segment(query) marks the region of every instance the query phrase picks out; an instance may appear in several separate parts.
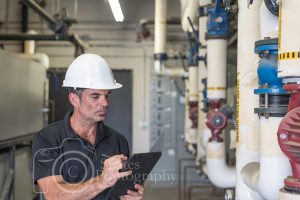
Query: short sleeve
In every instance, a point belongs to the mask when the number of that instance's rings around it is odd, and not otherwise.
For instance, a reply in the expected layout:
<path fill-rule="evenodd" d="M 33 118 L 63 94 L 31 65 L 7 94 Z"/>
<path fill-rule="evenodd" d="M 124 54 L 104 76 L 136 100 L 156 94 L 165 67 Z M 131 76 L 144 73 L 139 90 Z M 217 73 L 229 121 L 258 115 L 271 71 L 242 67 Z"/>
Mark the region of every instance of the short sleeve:
<path fill-rule="evenodd" d="M 53 142 L 51 142 L 51 139 L 46 137 L 47 135 L 40 132 L 34 136 L 32 144 L 32 160 L 33 168 L 32 174 L 34 182 L 36 183 L 36 181 L 42 178 L 55 175 L 60 175 L 59 170 L 59 159 L 58 161 L 59 153 L 59 149 L 57 146 L 53 145 Z"/>

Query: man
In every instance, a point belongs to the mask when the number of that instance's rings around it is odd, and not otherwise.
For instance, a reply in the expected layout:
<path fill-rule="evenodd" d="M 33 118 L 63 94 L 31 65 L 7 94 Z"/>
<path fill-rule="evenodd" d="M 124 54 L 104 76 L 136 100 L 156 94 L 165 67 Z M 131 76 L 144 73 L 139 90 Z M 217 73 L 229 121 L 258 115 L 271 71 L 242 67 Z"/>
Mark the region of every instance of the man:
<path fill-rule="evenodd" d="M 52 124 L 42 130 L 34 137 L 32 146 L 33 156 L 33 176 L 34 182 L 37 182 L 46 199 L 77 199 L 81 200 L 88 199 L 107 199 L 135 200 L 142 199 L 144 190 L 143 186 L 136 184 L 135 188 L 138 192 L 128 191 L 128 195 L 117 197 L 110 193 L 110 188 L 116 183 L 118 179 L 123 178 L 131 174 L 131 171 L 120 172 L 129 154 L 128 144 L 125 137 L 103 124 L 103 121 L 108 108 L 110 91 L 123 86 L 115 81 L 111 70 L 103 58 L 94 54 L 83 54 L 74 60 L 68 69 L 63 83 L 63 87 L 67 87 L 69 100 L 73 107 L 73 110 L 66 114 L 64 120 Z"/>

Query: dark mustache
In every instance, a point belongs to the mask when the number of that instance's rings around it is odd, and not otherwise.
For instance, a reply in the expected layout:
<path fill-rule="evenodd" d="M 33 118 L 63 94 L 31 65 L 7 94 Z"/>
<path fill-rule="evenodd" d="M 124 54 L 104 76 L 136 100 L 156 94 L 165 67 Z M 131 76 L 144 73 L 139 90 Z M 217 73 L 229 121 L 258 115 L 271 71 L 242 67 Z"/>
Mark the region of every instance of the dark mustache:
<path fill-rule="evenodd" d="M 95 111 L 98 112 L 107 112 L 108 111 L 108 107 L 103 107 L 100 109 Z"/>

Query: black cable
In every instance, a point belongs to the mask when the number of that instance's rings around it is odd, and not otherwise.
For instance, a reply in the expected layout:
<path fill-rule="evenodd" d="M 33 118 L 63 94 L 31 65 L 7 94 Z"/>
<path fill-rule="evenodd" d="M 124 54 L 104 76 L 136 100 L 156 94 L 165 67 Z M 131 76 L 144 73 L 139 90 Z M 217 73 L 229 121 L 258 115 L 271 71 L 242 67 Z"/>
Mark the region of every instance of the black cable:
<path fill-rule="evenodd" d="M 174 84 L 176 89 L 179 94 L 179 95 L 184 96 L 186 95 L 182 92 L 182 90 L 179 86 L 176 80 L 174 79 L 173 78 Z"/>
<path fill-rule="evenodd" d="M 183 56 L 181 52 L 179 52 L 179 54 L 182 66 L 185 72 L 188 72 L 188 69 L 184 61 L 184 54 Z"/>

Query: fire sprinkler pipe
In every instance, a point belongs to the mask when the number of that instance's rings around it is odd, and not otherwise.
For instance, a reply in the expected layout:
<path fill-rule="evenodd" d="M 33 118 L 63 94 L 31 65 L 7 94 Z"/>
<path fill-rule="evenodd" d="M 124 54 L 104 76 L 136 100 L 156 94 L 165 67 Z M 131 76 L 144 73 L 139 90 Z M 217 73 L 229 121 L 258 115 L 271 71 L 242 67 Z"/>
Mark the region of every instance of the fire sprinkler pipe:
<path fill-rule="evenodd" d="M 258 200 L 262 199 L 258 192 L 253 191 L 250 187 L 246 185 L 242 179 L 241 172 L 242 168 L 247 164 L 253 162 L 259 162 L 259 121 L 257 116 L 253 114 L 254 108 L 258 107 L 259 97 L 253 94 L 253 90 L 257 87 L 257 74 L 256 70 L 257 68 L 258 58 L 253 51 L 255 42 L 260 38 L 259 31 L 259 14 L 262 0 L 256 0 L 248 7 L 247 1 L 239 0 L 238 3 L 239 7 L 238 18 L 238 64 L 237 69 L 238 73 L 237 84 L 237 113 L 236 118 L 237 122 L 236 139 L 237 142 L 236 147 L 236 167 L 237 173 L 236 196 L 236 200 Z"/>

